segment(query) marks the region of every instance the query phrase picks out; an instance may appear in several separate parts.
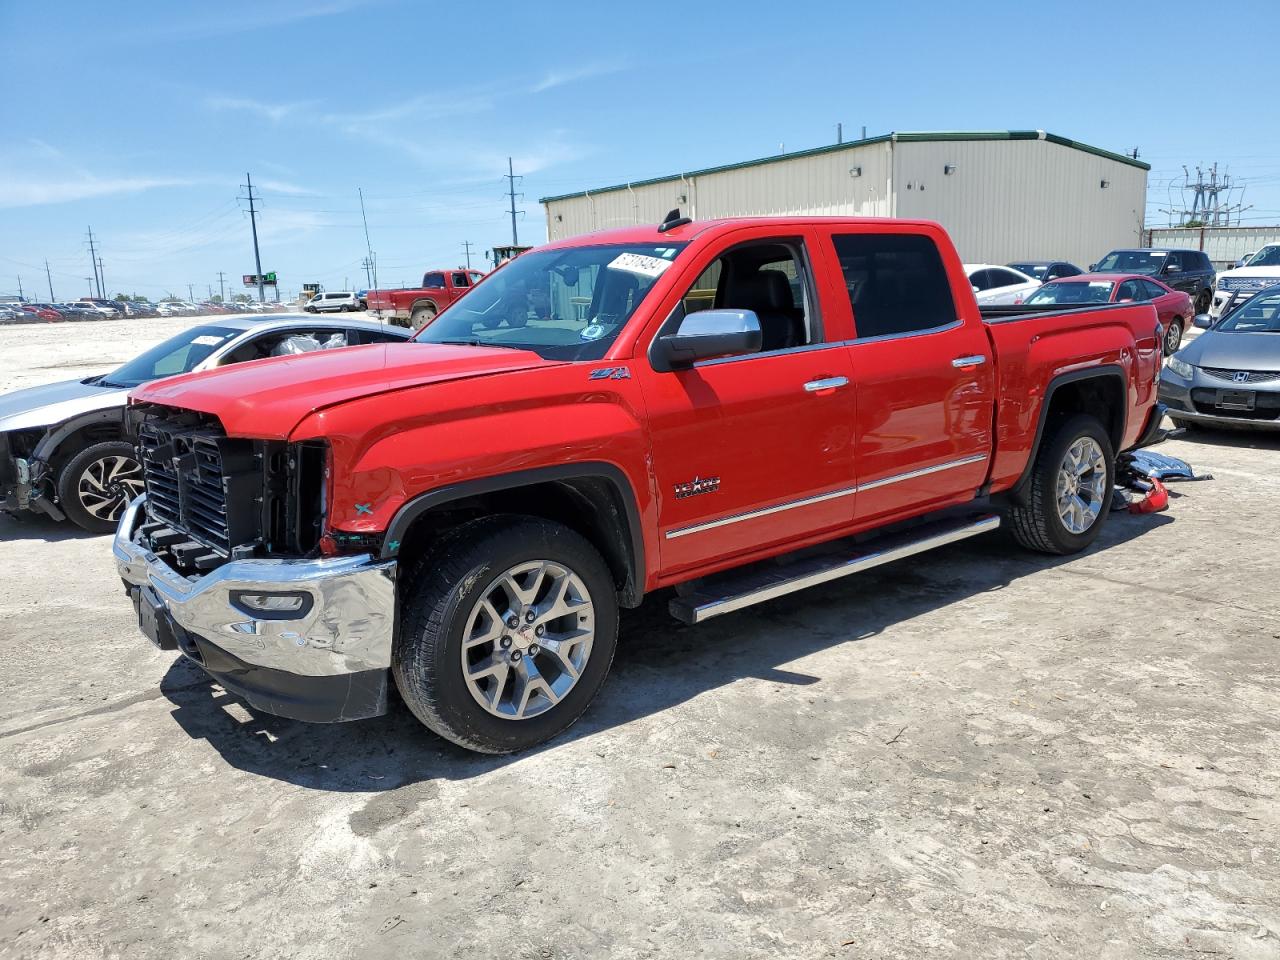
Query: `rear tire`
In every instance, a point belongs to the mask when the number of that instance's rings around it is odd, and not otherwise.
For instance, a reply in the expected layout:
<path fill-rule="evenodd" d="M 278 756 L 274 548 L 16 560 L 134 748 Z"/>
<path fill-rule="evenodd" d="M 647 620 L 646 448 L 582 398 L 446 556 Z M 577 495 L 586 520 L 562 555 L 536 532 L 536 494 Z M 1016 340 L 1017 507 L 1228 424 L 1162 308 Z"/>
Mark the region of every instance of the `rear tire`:
<path fill-rule="evenodd" d="M 570 528 L 538 518 L 507 515 L 482 518 L 462 525 L 445 535 L 404 580 L 401 595 L 401 623 L 392 658 L 392 671 L 403 700 L 422 723 L 442 737 L 468 749 L 488 753 L 506 753 L 526 749 L 564 732 L 585 710 L 604 683 L 616 647 L 618 612 L 616 587 L 606 563 L 591 544 Z"/>
<path fill-rule="evenodd" d="M 60 505 L 67 518 L 88 532 L 101 534 L 114 532 L 126 507 L 143 489 L 142 472 L 134 447 L 125 441 L 107 441 L 90 446 L 71 458 L 59 473 L 57 487 Z"/>
<path fill-rule="evenodd" d="M 414 330 L 419 330 L 433 321 L 437 315 L 437 311 L 434 305 L 415 306 L 411 312 L 410 325 Z"/>
<path fill-rule="evenodd" d="M 1077 414 L 1060 421 L 1047 432 L 1036 455 L 1024 504 L 1012 507 L 1006 515 L 1014 538 L 1025 548 L 1039 552 L 1062 555 L 1077 553 L 1090 545 L 1098 535 L 1108 514 L 1114 482 L 1114 452 L 1106 430 L 1094 416 Z"/>
<path fill-rule="evenodd" d="M 1169 356 L 1177 352 L 1179 348 L 1183 334 L 1183 322 L 1181 318 L 1176 317 L 1171 320 L 1168 328 L 1165 333 L 1164 340 L 1164 355 Z"/>
<path fill-rule="evenodd" d="M 1206 288 L 1195 298 L 1195 314 L 1202 314 L 1207 313 L 1210 309 L 1212 298 L 1211 292 Z"/>

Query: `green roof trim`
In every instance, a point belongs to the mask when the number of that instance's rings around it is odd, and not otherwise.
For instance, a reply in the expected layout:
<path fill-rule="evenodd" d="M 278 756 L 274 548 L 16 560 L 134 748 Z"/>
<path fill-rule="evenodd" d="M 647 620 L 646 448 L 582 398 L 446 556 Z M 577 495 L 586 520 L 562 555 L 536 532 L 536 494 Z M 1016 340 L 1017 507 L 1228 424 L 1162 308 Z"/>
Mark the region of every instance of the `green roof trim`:
<path fill-rule="evenodd" d="M 894 133 L 744 161 L 688 171 L 680 173 L 540 198 L 542 204 L 594 194 L 677 181 L 683 178 L 701 176 L 770 164 L 777 162 L 820 155 L 888 142 L 999 141 L 1004 140 L 1042 140 L 1095 155 L 1144 170 L 1150 170 L 1150 165 L 1131 157 L 1043 131 L 1035 130 L 1011 130 L 1007 131 L 951 131 Z"/>

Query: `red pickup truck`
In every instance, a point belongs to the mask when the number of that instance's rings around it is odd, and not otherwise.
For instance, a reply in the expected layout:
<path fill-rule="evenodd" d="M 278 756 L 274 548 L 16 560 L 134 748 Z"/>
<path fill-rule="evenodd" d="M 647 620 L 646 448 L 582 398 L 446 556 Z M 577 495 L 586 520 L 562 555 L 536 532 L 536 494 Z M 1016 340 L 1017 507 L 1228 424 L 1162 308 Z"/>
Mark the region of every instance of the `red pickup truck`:
<path fill-rule="evenodd" d="M 635 607 L 648 592 L 672 587 L 671 613 L 690 624 L 1006 525 L 1025 548 L 1066 555 L 1088 547 L 1108 516 L 1117 453 L 1162 437 L 1156 394 L 1162 332 L 1150 303 L 983 317 L 950 240 L 936 223 L 871 219 L 763 218 L 691 223 L 677 216 L 660 225 L 605 232 L 547 245 L 506 264 L 411 341 L 260 361 L 161 381 L 135 390 L 130 408 L 147 489 L 122 519 L 113 548 L 144 632 L 161 648 L 179 650 L 256 708 L 318 722 L 381 714 L 393 681 L 414 714 L 439 735 L 480 752 L 517 751 L 559 733 L 581 715 L 604 682 L 617 642 L 620 607 Z"/>
<path fill-rule="evenodd" d="M 481 271 L 459 268 L 451 270 L 429 270 L 424 273 L 421 288 L 371 290 L 366 293 L 367 309 L 379 319 L 402 326 L 418 329 L 433 321 L 437 315 L 482 279 L 484 275 Z"/>

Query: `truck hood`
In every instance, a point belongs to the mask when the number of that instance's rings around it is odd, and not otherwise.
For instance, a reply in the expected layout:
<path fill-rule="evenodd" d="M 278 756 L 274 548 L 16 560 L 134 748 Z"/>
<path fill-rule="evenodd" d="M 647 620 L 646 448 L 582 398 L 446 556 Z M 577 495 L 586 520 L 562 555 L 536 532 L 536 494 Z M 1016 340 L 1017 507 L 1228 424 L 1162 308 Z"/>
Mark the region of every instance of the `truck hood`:
<path fill-rule="evenodd" d="M 1218 278 L 1260 277 L 1275 278 L 1280 282 L 1280 266 L 1273 265 L 1271 266 L 1252 266 L 1229 269 L 1218 273 Z"/>
<path fill-rule="evenodd" d="M 111 388 L 98 385 L 96 376 L 83 380 L 74 380 L 20 389 L 0 396 L 0 432 L 48 427 L 80 415 L 102 409 L 124 406 L 128 393 L 127 388 Z"/>
<path fill-rule="evenodd" d="M 429 384 L 484 377 L 496 374 L 558 364 L 529 351 L 500 348 L 407 343 L 369 345 L 268 359 L 165 379 L 137 388 L 130 396 L 133 401 L 162 404 L 217 416 L 229 436 L 285 440 L 304 417 L 318 410 L 358 398 Z"/>
<path fill-rule="evenodd" d="M 1179 358 L 1196 366 L 1236 370 L 1267 371 L 1280 371 L 1280 333 L 1252 333 L 1209 330 L 1203 333 L 1177 354 Z"/>

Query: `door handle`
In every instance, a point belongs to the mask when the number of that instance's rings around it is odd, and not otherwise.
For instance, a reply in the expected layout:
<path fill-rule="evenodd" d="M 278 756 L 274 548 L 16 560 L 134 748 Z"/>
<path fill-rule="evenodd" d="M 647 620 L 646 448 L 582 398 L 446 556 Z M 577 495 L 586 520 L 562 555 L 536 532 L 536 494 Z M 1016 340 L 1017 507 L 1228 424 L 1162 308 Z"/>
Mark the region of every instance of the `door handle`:
<path fill-rule="evenodd" d="M 848 385 L 848 378 L 843 376 L 835 376 L 809 381 L 804 384 L 804 390 L 811 393 L 836 389 Z"/>
<path fill-rule="evenodd" d="M 981 365 L 987 361 L 986 355 L 970 355 L 953 359 L 952 364 L 955 368 L 962 369 Z"/>

